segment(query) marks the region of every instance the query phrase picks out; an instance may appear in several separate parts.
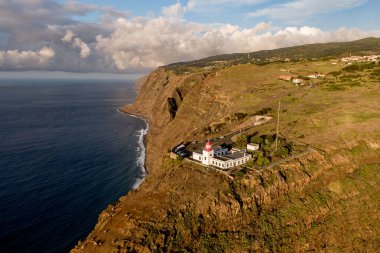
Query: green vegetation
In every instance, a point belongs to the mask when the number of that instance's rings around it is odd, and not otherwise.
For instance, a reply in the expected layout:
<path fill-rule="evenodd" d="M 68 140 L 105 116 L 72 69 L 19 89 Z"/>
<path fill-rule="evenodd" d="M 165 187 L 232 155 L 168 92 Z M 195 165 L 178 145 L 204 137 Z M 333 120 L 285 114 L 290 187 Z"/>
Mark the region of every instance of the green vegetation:
<path fill-rule="evenodd" d="M 186 67 L 195 67 L 202 68 L 210 66 L 217 66 L 218 62 L 224 62 L 223 66 L 231 66 L 241 64 L 253 63 L 262 66 L 264 66 L 272 62 L 285 63 L 284 59 L 289 59 L 293 62 L 296 62 L 300 59 L 309 59 L 325 57 L 325 60 L 331 59 L 335 56 L 340 56 L 350 52 L 354 54 L 361 54 L 369 51 L 378 52 L 380 45 L 380 39 L 376 38 L 368 38 L 351 42 L 335 43 L 314 44 L 299 46 L 271 50 L 267 50 L 249 53 L 240 53 L 220 55 L 209 57 L 203 59 L 187 62 L 170 64 L 165 68 L 172 69 L 180 69 L 185 72 Z"/>
<path fill-rule="evenodd" d="M 263 108 L 260 110 L 253 113 L 252 115 L 266 115 L 273 112 L 273 109 L 270 107 L 266 107 L 264 108 Z"/>
<path fill-rule="evenodd" d="M 269 157 L 266 157 L 264 152 L 262 151 L 259 151 L 255 152 L 253 157 L 254 159 L 254 164 L 258 166 L 260 166 L 269 165 L 270 163 L 271 162 Z"/>
<path fill-rule="evenodd" d="M 231 119 L 233 121 L 235 121 L 243 119 L 249 115 L 247 113 L 239 112 L 237 113 L 235 113 Z"/>
<path fill-rule="evenodd" d="M 300 146 L 296 147 L 292 142 L 288 141 L 284 138 L 280 137 L 278 139 L 278 148 L 276 152 L 275 147 L 275 143 L 276 135 L 260 135 L 256 133 L 256 134 L 246 138 L 252 143 L 259 144 L 261 149 L 252 153 L 253 157 L 252 162 L 254 165 L 261 166 L 269 165 L 272 161 L 281 158 L 285 158 L 293 154 L 295 150 L 305 150 L 305 146 Z M 249 168 L 254 166 L 246 164 Z"/>
<path fill-rule="evenodd" d="M 264 140 L 257 134 L 255 135 L 253 135 L 250 139 L 250 143 L 261 144 L 262 144 Z"/>
<path fill-rule="evenodd" d="M 343 73 L 340 71 L 331 71 L 333 72 L 329 72 L 328 75 L 330 75 L 334 77 L 337 77 L 341 75 Z"/>
<path fill-rule="evenodd" d="M 243 134 L 239 134 L 241 135 L 238 135 L 235 144 L 234 142 L 234 146 L 241 149 L 245 149 L 247 146 L 247 136 Z"/>
<path fill-rule="evenodd" d="M 343 68 L 342 71 L 349 72 L 354 72 L 361 71 L 369 69 L 372 69 L 376 67 L 376 63 L 374 62 L 370 63 L 362 63 L 349 65 Z"/>

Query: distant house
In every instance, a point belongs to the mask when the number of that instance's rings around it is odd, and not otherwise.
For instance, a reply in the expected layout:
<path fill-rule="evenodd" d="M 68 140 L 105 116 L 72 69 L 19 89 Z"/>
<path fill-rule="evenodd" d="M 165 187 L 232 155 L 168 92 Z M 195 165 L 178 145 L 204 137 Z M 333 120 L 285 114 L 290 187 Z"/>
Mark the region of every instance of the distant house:
<path fill-rule="evenodd" d="M 294 77 L 291 75 L 282 75 L 278 77 L 278 79 L 285 80 L 285 81 L 289 81 Z"/>
<path fill-rule="evenodd" d="M 325 75 L 320 73 L 316 73 L 309 75 L 306 77 L 313 79 L 321 78 L 325 77 Z"/>
<path fill-rule="evenodd" d="M 344 62 L 376 62 L 379 60 L 380 55 L 372 55 L 368 56 L 353 56 L 341 58 L 341 61 Z"/>
<path fill-rule="evenodd" d="M 304 80 L 302 79 L 296 78 L 292 80 L 293 83 L 297 85 L 299 84 L 303 84 Z"/>

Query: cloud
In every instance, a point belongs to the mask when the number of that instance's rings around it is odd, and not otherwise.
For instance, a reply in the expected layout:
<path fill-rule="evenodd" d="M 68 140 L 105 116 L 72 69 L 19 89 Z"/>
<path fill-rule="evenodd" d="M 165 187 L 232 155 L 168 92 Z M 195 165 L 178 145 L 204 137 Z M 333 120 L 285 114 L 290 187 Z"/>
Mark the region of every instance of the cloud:
<path fill-rule="evenodd" d="M 73 31 L 69 30 L 68 30 L 65 35 L 62 39 L 63 42 L 68 42 L 70 43 L 75 35 Z"/>
<path fill-rule="evenodd" d="M 0 67 L 11 67 L 19 69 L 30 67 L 45 67 L 49 62 L 55 55 L 54 50 L 48 47 L 44 47 L 38 51 L 33 51 L 29 50 L 27 51 L 11 50 L 5 51 L 0 51 Z"/>
<path fill-rule="evenodd" d="M 85 16 L 88 14 L 93 13 L 101 13 L 101 17 L 106 18 L 125 17 L 129 16 L 127 12 L 119 11 L 113 7 L 111 6 L 101 6 L 94 4 L 88 4 L 82 3 L 75 1 L 68 1 L 63 5 L 63 9 L 65 13 L 69 13 L 70 15 Z"/>
<path fill-rule="evenodd" d="M 46 47 L 42 48 L 39 52 L 40 60 L 40 62 L 44 63 L 46 62 L 55 56 L 55 54 L 54 50 L 48 47 Z"/>
<path fill-rule="evenodd" d="M 5 52 L 1 51 L 0 52 L 0 67 L 4 64 L 5 60 Z"/>
<path fill-rule="evenodd" d="M 163 8 L 160 16 L 132 16 L 109 7 L 82 4 L 72 1 L 65 4 L 60 4 L 52 0 L 0 0 L 0 70 L 53 70 L 83 72 L 113 72 L 136 73 L 146 72 L 158 66 L 180 61 L 192 60 L 219 54 L 242 52 L 251 52 L 264 49 L 272 49 L 309 43 L 340 41 L 348 41 L 371 36 L 380 37 L 380 31 L 363 31 L 359 29 L 342 28 L 335 31 L 324 31 L 315 27 L 302 26 L 294 27 L 275 27 L 269 22 L 260 22 L 248 28 L 243 28 L 236 25 L 226 24 L 204 24 L 185 20 L 183 14 L 192 10 L 202 1 L 197 0 L 189 1 L 185 6 L 178 3 Z M 87 15 L 92 13 L 103 17 L 96 23 L 88 23 L 74 20 L 72 16 Z M 256 4 L 261 1 L 243 1 L 221 0 L 229 4 Z M 360 1 L 348 0 L 341 4 L 339 8 L 347 8 Z M 221 1 L 204 1 L 215 6 Z M 338 6 L 336 0 L 334 6 Z"/>
<path fill-rule="evenodd" d="M 347 41 L 372 36 L 380 36 L 380 31 L 365 32 L 358 29 L 349 29 L 343 28 L 336 31 L 326 31 L 313 27 L 288 27 L 283 29 L 274 27 L 269 23 L 261 22 L 254 27 L 246 29 L 236 26 L 227 24 L 217 25 L 205 25 L 197 23 L 186 22 L 185 20 L 162 17 L 151 18 L 119 19 L 115 25 L 115 31 L 109 36 L 97 36 L 96 50 L 104 55 L 108 55 L 118 69 L 127 70 L 150 69 L 162 65 L 174 62 L 192 60 L 212 55 L 239 52 L 249 52 L 266 49 L 272 49 L 289 46 L 300 45 L 307 43 L 313 43 L 337 41 Z"/>
<path fill-rule="evenodd" d="M 257 10 L 248 14 L 249 17 L 257 18 L 258 17 L 267 17 L 271 19 L 277 20 L 296 21 L 304 19 L 313 17 L 316 15 L 339 11 L 340 10 L 347 9 L 359 6 L 368 1 L 366 0 L 295 0 L 290 2 L 276 5 L 269 7 Z"/>
<path fill-rule="evenodd" d="M 69 1 L 65 3 L 63 7 L 65 11 L 65 12 L 69 13 L 73 15 L 83 16 L 89 13 L 96 11 L 100 9 L 97 5 L 93 4 L 86 4 L 80 3 L 76 1 Z"/>
<path fill-rule="evenodd" d="M 190 0 L 189 2 L 194 8 L 207 6 L 211 6 L 230 5 L 236 6 L 249 5 L 256 5 L 268 1 L 266 0 Z"/>
<path fill-rule="evenodd" d="M 79 38 L 75 38 L 73 42 L 73 46 L 80 49 L 80 55 L 82 58 L 86 58 L 90 55 L 91 51 L 87 44 L 84 42 Z"/>
<path fill-rule="evenodd" d="M 191 2 L 187 3 L 189 4 L 185 6 L 180 5 L 182 4 L 178 2 L 177 3 L 169 6 L 164 6 L 162 9 L 162 14 L 167 17 L 178 17 L 185 13 L 189 11 L 193 8 L 193 3 Z"/>
<path fill-rule="evenodd" d="M 75 33 L 73 31 L 69 30 L 68 29 L 65 35 L 61 40 L 64 42 L 71 43 L 73 48 L 79 48 L 80 50 L 80 55 L 82 58 L 86 58 L 90 55 L 91 51 L 87 43 L 84 42 L 84 41 L 77 37 L 75 37 Z"/>

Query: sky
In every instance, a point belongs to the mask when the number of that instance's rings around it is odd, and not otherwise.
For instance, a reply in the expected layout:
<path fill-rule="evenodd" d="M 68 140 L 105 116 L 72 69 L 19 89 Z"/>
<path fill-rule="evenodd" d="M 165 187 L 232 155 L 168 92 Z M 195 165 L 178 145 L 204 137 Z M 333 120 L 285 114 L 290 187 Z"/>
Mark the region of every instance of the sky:
<path fill-rule="evenodd" d="M 0 0 L 0 71 L 53 71 L 117 73 L 146 73 L 159 66 L 175 62 L 193 60 L 219 54 L 247 52 L 313 43 L 349 41 L 369 37 L 380 37 L 380 1 L 376 0 L 195 0 L 112 0 L 105 1 L 95 0 Z"/>

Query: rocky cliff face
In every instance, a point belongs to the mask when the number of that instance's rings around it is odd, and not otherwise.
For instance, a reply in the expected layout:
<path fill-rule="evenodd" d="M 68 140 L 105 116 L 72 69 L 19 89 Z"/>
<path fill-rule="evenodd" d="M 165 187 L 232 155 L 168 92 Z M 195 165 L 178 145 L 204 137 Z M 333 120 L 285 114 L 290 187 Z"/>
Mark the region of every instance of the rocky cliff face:
<path fill-rule="evenodd" d="M 124 107 L 124 111 L 146 117 L 151 125 L 147 140 L 147 162 L 148 176 L 138 190 L 130 193 L 114 205 L 110 205 L 99 217 L 98 223 L 87 239 L 79 243 L 72 252 L 269 252 L 304 252 L 309 250 L 332 252 L 339 250 L 361 250 L 371 252 L 378 250 L 379 241 L 378 188 L 379 176 L 376 172 L 380 161 L 379 150 L 380 144 L 378 132 L 374 132 L 379 121 L 376 116 L 364 121 L 346 121 L 354 111 L 347 112 L 347 104 L 353 105 L 350 110 L 364 106 L 379 109 L 378 96 L 365 100 L 369 90 L 379 92 L 378 83 L 364 89 L 345 93 L 349 97 L 336 101 L 335 94 L 327 93 L 321 87 L 312 91 L 288 86 L 273 80 L 273 71 L 282 66 L 248 66 L 244 65 L 215 71 L 198 70 L 187 74 L 177 74 L 164 68 L 157 69 L 147 77 L 134 104 Z M 282 132 L 293 131 L 289 136 L 295 138 L 302 133 L 304 142 L 312 144 L 313 148 L 303 154 L 266 169 L 244 170 L 232 176 L 185 161 L 181 162 L 168 159 L 168 149 L 181 141 L 203 139 L 208 135 L 221 135 L 249 123 L 249 117 L 231 121 L 235 114 L 255 112 L 265 107 L 274 107 L 278 98 L 288 99 L 290 103 L 284 105 L 284 122 Z M 360 216 L 360 210 L 364 204 L 370 214 L 366 217 Z M 205 131 L 216 125 L 220 125 L 219 134 Z M 270 131 L 275 127 L 270 124 L 259 130 Z M 316 106 L 324 109 L 328 116 L 315 109 Z M 353 212 L 347 213 L 346 207 L 351 207 Z M 342 232 L 347 236 L 340 241 Z M 296 131 L 292 124 L 299 124 Z M 288 98 L 290 93 L 295 100 Z M 365 203 L 372 201 L 371 205 Z"/>

